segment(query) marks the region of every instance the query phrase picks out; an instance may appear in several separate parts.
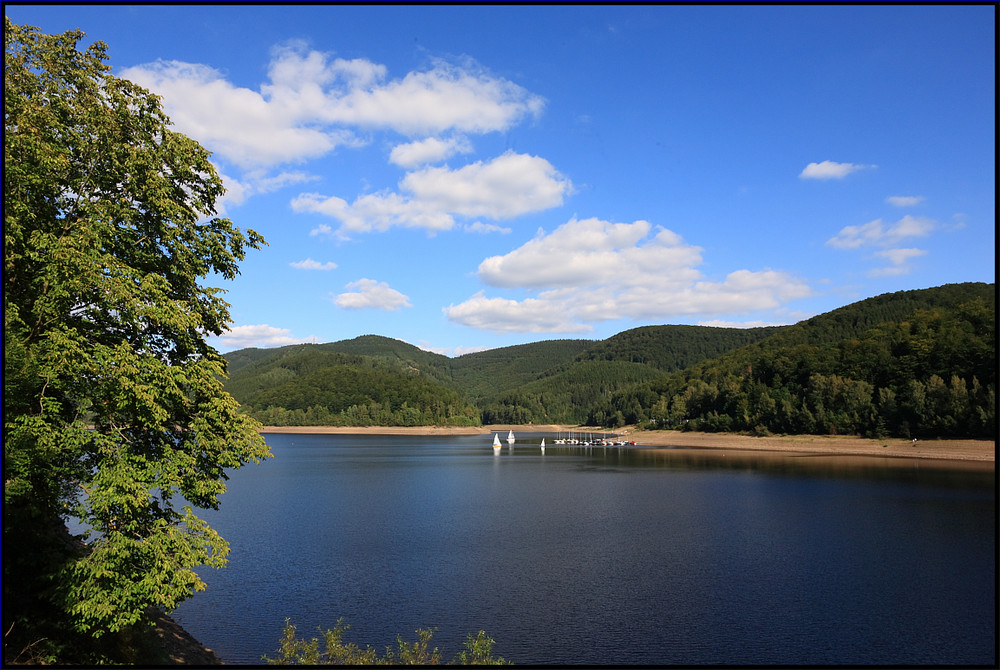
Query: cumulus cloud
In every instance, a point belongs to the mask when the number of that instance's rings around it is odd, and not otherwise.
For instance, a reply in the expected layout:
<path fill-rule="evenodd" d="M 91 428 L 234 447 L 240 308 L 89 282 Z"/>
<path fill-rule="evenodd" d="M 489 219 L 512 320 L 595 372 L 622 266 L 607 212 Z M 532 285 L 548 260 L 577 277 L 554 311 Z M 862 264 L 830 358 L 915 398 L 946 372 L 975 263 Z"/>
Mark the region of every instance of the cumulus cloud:
<path fill-rule="evenodd" d="M 871 270 L 868 274 L 871 277 L 875 277 L 898 276 L 908 274 L 912 269 L 909 263 L 912 259 L 926 255 L 928 251 L 915 248 L 900 248 L 898 249 L 890 249 L 879 251 L 874 254 L 875 257 L 885 259 L 889 261 L 891 265 Z"/>
<path fill-rule="evenodd" d="M 338 267 L 336 263 L 332 262 L 321 263 L 310 258 L 301 261 L 289 263 L 293 268 L 305 270 L 318 270 L 327 271 L 335 269 Z"/>
<path fill-rule="evenodd" d="M 330 121 L 368 127 L 388 128 L 406 135 L 434 135 L 449 130 L 471 133 L 483 133 L 505 129 L 527 116 L 537 116 L 544 108 L 544 99 L 507 80 L 493 76 L 471 58 L 457 64 L 436 60 L 432 69 L 421 72 L 410 72 L 401 79 L 367 87 L 354 87 L 327 95 L 323 117 Z"/>
<path fill-rule="evenodd" d="M 559 306 L 547 296 L 540 299 L 531 298 L 520 301 L 502 298 L 487 298 L 482 291 L 460 304 L 450 306 L 443 311 L 450 320 L 472 328 L 497 332 L 528 332 L 541 333 L 550 332 L 583 333 L 593 330 L 593 326 L 575 322 L 572 317 L 564 312 L 553 310 Z"/>
<path fill-rule="evenodd" d="M 468 217 L 482 216 L 494 219 L 505 219 L 561 205 L 565 195 L 571 191 L 571 183 L 546 160 L 539 157 L 509 151 L 488 162 L 478 161 L 455 170 L 444 167 L 431 167 L 409 173 L 400 184 L 403 189 L 413 193 L 414 198 L 439 210 L 452 212 Z"/>
<path fill-rule="evenodd" d="M 485 224 L 479 221 L 477 221 L 467 225 L 463 228 L 466 232 L 470 232 L 482 234 L 487 234 L 497 232 L 503 234 L 508 234 L 512 232 L 512 229 L 507 227 L 503 227 L 493 224 Z"/>
<path fill-rule="evenodd" d="M 316 228 L 312 229 L 309 234 L 310 236 L 325 235 L 330 235 L 334 232 L 331 226 L 324 224 L 319 224 Z"/>
<path fill-rule="evenodd" d="M 378 309 L 388 311 L 394 311 L 402 307 L 410 307 L 411 305 L 407 296 L 393 289 L 385 282 L 381 282 L 366 278 L 349 283 L 344 288 L 357 290 L 343 293 L 336 296 L 333 301 L 337 306 L 347 309 Z"/>
<path fill-rule="evenodd" d="M 392 192 L 385 191 L 360 196 L 352 203 L 335 196 L 326 196 L 316 193 L 302 193 L 291 201 L 292 211 L 299 213 L 307 212 L 322 214 L 341 221 L 339 229 L 323 224 L 312 230 L 309 235 L 329 234 L 347 238 L 349 232 L 386 231 L 393 227 L 412 228 L 422 228 L 431 232 L 449 230 L 454 226 L 455 220 L 449 213 L 436 210 L 425 203 Z"/>
<path fill-rule="evenodd" d="M 840 163 L 828 160 L 817 163 L 814 162 L 807 165 L 798 176 L 803 179 L 816 179 L 823 180 L 844 178 L 849 174 L 859 170 L 878 167 L 873 165 L 867 165 L 847 163 Z"/>
<path fill-rule="evenodd" d="M 872 254 L 872 258 L 888 260 L 892 265 L 871 270 L 868 274 L 872 277 L 897 276 L 907 274 L 911 271 L 910 261 L 927 254 L 926 250 L 898 247 L 905 239 L 926 237 L 939 228 L 939 224 L 931 219 L 906 215 L 894 224 L 885 224 L 880 218 L 859 226 L 846 226 L 835 236 L 826 241 L 826 245 L 843 250 L 854 250 L 874 247 L 879 249 Z"/>
<path fill-rule="evenodd" d="M 311 175 L 298 171 L 287 171 L 272 175 L 267 175 L 257 169 L 246 173 L 239 179 L 230 176 L 217 166 L 215 166 L 226 190 L 222 197 L 216 203 L 216 208 L 220 216 L 225 216 L 229 206 L 240 206 L 251 196 L 276 191 L 287 186 L 307 182 L 317 179 L 316 175 Z"/>
<path fill-rule="evenodd" d="M 421 140 L 399 145 L 393 148 L 390 154 L 390 162 L 405 168 L 412 168 L 424 164 L 439 162 L 459 153 L 469 153 L 473 150 L 471 143 L 464 137 L 444 139 L 432 137 Z"/>
<path fill-rule="evenodd" d="M 592 331 L 594 322 L 624 318 L 663 320 L 680 316 L 733 314 L 780 307 L 785 302 L 810 295 L 812 291 L 803 282 L 781 271 L 733 271 L 722 282 L 706 279 L 699 270 L 702 249 L 685 242 L 678 234 L 643 221 L 616 223 L 593 219 L 569 221 L 551 233 L 540 232 L 534 239 L 506 255 L 487 258 L 479 265 L 478 276 L 484 284 L 501 289 L 518 289 L 532 294 L 520 300 L 503 297 L 487 297 L 484 290 L 462 303 L 443 309 L 448 319 L 470 327 L 493 331 L 582 333 Z"/>
<path fill-rule="evenodd" d="M 273 175 L 266 175 L 260 172 L 252 172 L 245 176 L 255 193 L 268 193 L 279 190 L 288 186 L 317 180 L 319 177 L 315 175 L 311 175 L 300 171 L 286 171 Z"/>
<path fill-rule="evenodd" d="M 893 246 L 908 238 L 915 237 L 924 237 L 930 234 L 936 227 L 936 221 L 926 218 L 907 215 L 894 224 L 885 224 L 880 218 L 865 224 L 857 226 L 846 226 L 840 230 L 838 234 L 826 241 L 826 245 L 840 249 L 855 249 L 867 246 Z"/>
<path fill-rule="evenodd" d="M 902 249 L 893 249 L 876 252 L 874 256 L 888 259 L 894 266 L 899 266 L 903 265 L 913 258 L 922 256 L 927 254 L 928 251 L 914 248 L 904 248 Z"/>
<path fill-rule="evenodd" d="M 233 349 L 238 349 L 254 347 L 259 348 L 265 348 L 285 346 L 295 344 L 316 343 L 320 340 L 313 334 L 305 338 L 292 336 L 290 330 L 270 326 L 266 324 L 256 325 L 235 326 L 218 337 L 224 348 Z"/>
<path fill-rule="evenodd" d="M 886 202 L 895 207 L 910 207 L 918 205 L 926 199 L 922 196 L 891 196 L 886 198 Z"/>
<path fill-rule="evenodd" d="M 221 71 L 202 64 L 163 60 L 124 69 L 120 74 L 159 95 L 175 128 L 212 150 L 228 192 L 217 204 L 220 210 L 241 205 L 251 196 L 315 178 L 299 171 L 278 172 L 283 165 L 317 159 L 342 148 L 357 149 L 372 143 L 372 132 L 388 132 L 407 138 L 391 150 L 389 161 L 409 171 L 397 186 L 361 195 L 354 199 L 304 192 L 292 201 L 293 211 L 325 214 L 341 222 L 336 233 L 345 238 L 350 232 L 383 231 L 393 227 L 422 228 L 432 233 L 453 228 L 457 217 L 504 219 L 559 205 L 572 189 L 571 183 L 542 158 L 509 152 L 492 160 L 474 162 L 463 167 L 431 166 L 474 150 L 469 135 L 504 131 L 543 112 L 545 100 L 507 79 L 495 75 L 471 58 L 431 60 L 427 67 L 392 77 L 386 66 L 363 58 L 345 59 L 309 48 L 303 41 L 291 41 L 273 48 L 265 80 L 256 88 L 237 86 Z M 311 235 L 335 232 L 326 224 L 311 230 Z"/>
<path fill-rule="evenodd" d="M 673 284 L 685 284 L 698 277 L 699 273 L 691 268 L 701 263 L 700 248 L 685 244 L 677 234 L 662 228 L 644 246 L 637 245 L 651 234 L 652 226 L 649 222 L 613 223 L 591 218 L 584 220 L 571 220 L 548 235 L 541 231 L 534 239 L 506 255 L 487 258 L 478 267 L 479 278 L 486 284 L 499 287 L 550 288 L 588 284 L 603 285 L 643 281 L 642 275 L 648 273 L 661 274 L 660 268 L 668 268 L 670 277 L 664 277 Z"/>
<path fill-rule="evenodd" d="M 320 157 L 343 145 L 358 146 L 364 143 L 356 134 L 358 130 L 389 130 L 410 136 L 419 135 L 436 136 L 447 132 L 482 133 L 505 130 L 526 117 L 540 115 L 545 101 L 512 82 L 492 74 L 469 58 L 455 64 L 437 59 L 429 70 L 409 72 L 400 79 L 389 79 L 386 66 L 363 59 L 346 60 L 307 48 L 303 42 L 292 42 L 274 49 L 268 71 L 269 81 L 255 90 L 234 85 L 219 71 L 206 65 L 163 60 L 124 69 L 120 75 L 162 96 L 165 109 L 177 129 L 242 168 L 266 167 Z M 410 146 L 410 161 L 420 152 L 421 146 Z M 460 140 L 453 140 L 452 151 L 464 149 Z M 425 153 L 434 147 L 426 143 L 422 148 Z"/>
<path fill-rule="evenodd" d="M 243 168 L 268 166 L 318 157 L 351 140 L 352 134 L 342 129 L 320 129 L 306 123 L 289 107 L 266 98 L 259 92 L 233 86 L 218 70 L 204 65 L 161 60 L 154 63 L 128 68 L 120 72 L 122 76 L 162 96 L 164 107 L 176 129 L 195 139 L 215 153 Z"/>
<path fill-rule="evenodd" d="M 545 159 L 530 155 L 507 152 L 488 162 L 479 161 L 454 170 L 447 167 L 429 167 L 408 173 L 400 183 L 401 193 L 387 191 L 359 196 L 352 204 L 339 197 L 310 193 L 301 194 L 292 201 L 293 211 L 319 213 L 338 220 L 341 225 L 339 233 L 381 231 L 394 227 L 422 228 L 432 232 L 452 229 L 456 216 L 507 219 L 561 205 L 565 196 L 572 191 L 572 184 Z"/>

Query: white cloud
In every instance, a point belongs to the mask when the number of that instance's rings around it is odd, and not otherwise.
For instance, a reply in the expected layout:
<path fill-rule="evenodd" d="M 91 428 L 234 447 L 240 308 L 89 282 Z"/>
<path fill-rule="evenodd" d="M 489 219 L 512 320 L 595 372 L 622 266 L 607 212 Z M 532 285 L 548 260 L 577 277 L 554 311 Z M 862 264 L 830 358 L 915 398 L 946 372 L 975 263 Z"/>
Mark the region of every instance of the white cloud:
<path fill-rule="evenodd" d="M 891 196 L 886 198 L 886 202 L 895 207 L 910 207 L 918 205 L 926 199 L 922 196 Z"/>
<path fill-rule="evenodd" d="M 482 291 L 462 303 L 445 308 L 444 312 L 450 320 L 472 328 L 497 332 L 533 332 L 538 333 L 549 332 L 582 333 L 592 331 L 593 327 L 585 324 L 575 323 L 571 316 L 552 308 L 559 306 L 546 299 L 527 299 L 520 302 L 515 300 L 500 298 L 486 298 Z"/>
<path fill-rule="evenodd" d="M 224 347 L 231 349 L 238 349 L 254 347 L 259 348 L 277 347 L 295 344 L 310 343 L 318 343 L 318 339 L 314 334 L 304 338 L 291 336 L 290 330 L 286 329 L 273 327 L 266 324 L 256 325 L 236 326 L 225 332 L 218 338 Z"/>
<path fill-rule="evenodd" d="M 700 248 L 685 244 L 677 234 L 662 228 L 644 246 L 637 246 L 653 229 L 646 220 L 633 223 L 612 223 L 593 218 L 584 220 L 573 219 L 548 235 L 541 231 L 534 239 L 506 255 L 487 258 L 479 266 L 478 275 L 485 284 L 499 287 L 550 288 L 592 284 L 599 285 L 638 282 L 648 273 L 670 275 L 663 277 L 672 284 L 685 284 L 701 275 L 692 268 L 701 262 Z"/>
<path fill-rule="evenodd" d="M 398 144 L 392 149 L 389 160 L 409 171 L 394 193 L 391 188 L 361 195 L 353 200 L 304 192 L 292 201 L 293 211 L 322 213 L 341 222 L 336 232 L 328 224 L 315 227 L 309 235 L 387 230 L 394 227 L 422 228 L 432 233 L 453 228 L 456 217 L 504 219 L 560 205 L 573 185 L 543 158 L 509 152 L 497 158 L 456 168 L 427 166 L 474 150 L 468 135 L 503 131 L 542 112 L 545 100 L 503 77 L 495 76 L 472 59 L 432 60 L 427 68 L 391 78 L 385 66 L 366 59 L 348 60 L 308 48 L 303 41 L 291 41 L 273 49 L 266 76 L 257 89 L 235 85 L 220 71 L 206 65 L 162 60 L 122 70 L 121 75 L 160 95 L 175 128 L 207 147 L 219 162 L 227 193 L 216 205 L 222 211 L 240 205 L 254 195 L 315 178 L 298 171 L 267 175 L 279 166 L 320 158 L 340 148 L 359 148 L 371 142 L 370 132 L 385 131 L 416 139 Z"/>
<path fill-rule="evenodd" d="M 310 193 L 301 194 L 291 202 L 293 211 L 320 213 L 341 221 L 340 233 L 382 231 L 394 227 L 423 228 L 429 231 L 450 230 L 455 224 L 454 216 L 505 219 L 561 205 L 565 195 L 572 191 L 572 184 L 543 158 L 508 152 L 488 162 L 476 162 L 455 170 L 445 167 L 429 167 L 407 174 L 399 185 L 405 194 L 386 191 L 359 196 L 352 204 L 339 197 Z"/>
<path fill-rule="evenodd" d="M 224 194 L 216 203 L 216 207 L 220 216 L 225 216 L 228 206 L 241 206 L 250 196 L 273 192 L 290 185 L 313 181 L 319 177 L 296 171 L 292 172 L 285 171 L 275 175 L 267 175 L 258 169 L 246 173 L 239 179 L 231 177 L 216 166 L 217 170 L 226 190 Z"/>
<path fill-rule="evenodd" d="M 346 60 L 308 49 L 301 41 L 274 48 L 268 74 L 270 81 L 261 85 L 259 91 L 233 85 L 220 71 L 205 65 L 163 60 L 124 69 L 120 75 L 162 96 L 164 108 L 177 129 L 229 161 L 244 168 L 263 167 L 320 157 L 343 145 L 356 146 L 362 143 L 354 132 L 359 129 L 384 129 L 408 135 L 439 135 L 446 132 L 479 133 L 502 131 L 529 116 L 539 115 L 545 101 L 512 82 L 491 74 L 470 58 L 459 63 L 435 62 L 430 70 L 407 73 L 402 79 L 388 80 L 386 67 L 364 59 Z"/>
<path fill-rule="evenodd" d="M 319 224 L 316 228 L 312 229 L 309 234 L 310 236 L 325 235 L 329 235 L 334 233 L 332 227 L 326 224 Z M 294 208 L 294 201 L 293 203 L 293 210 Z"/>
<path fill-rule="evenodd" d="M 421 341 L 416 346 L 423 350 L 451 357 L 457 357 L 468 354 L 489 350 L 492 347 L 480 346 L 472 346 L 438 347 L 432 346 L 428 341 Z"/>
<path fill-rule="evenodd" d="M 826 245 L 840 249 L 854 249 L 867 246 L 893 246 L 908 238 L 915 237 L 924 237 L 928 235 L 937 227 L 937 223 L 930 219 L 907 215 L 894 224 L 886 225 L 880 218 L 859 226 L 846 226 L 833 237 L 826 241 Z"/>
<path fill-rule="evenodd" d="M 841 249 L 852 249 L 867 245 L 880 244 L 886 236 L 886 229 L 881 219 L 876 219 L 866 224 L 857 226 L 846 226 L 839 231 L 837 235 L 827 240 L 826 245 Z"/>
<path fill-rule="evenodd" d="M 470 58 L 459 64 L 452 64 L 438 59 L 432 69 L 424 72 L 410 72 L 402 79 L 367 88 L 355 87 L 327 97 L 323 116 L 326 120 L 360 126 L 388 128 L 406 135 L 432 135 L 452 130 L 468 133 L 484 133 L 506 129 L 526 116 L 537 116 L 544 107 L 544 100 L 510 81 L 493 76 Z"/>
<path fill-rule="evenodd" d="M 485 224 L 479 221 L 478 221 L 465 225 L 464 230 L 467 232 L 486 234 L 497 232 L 503 234 L 508 234 L 512 232 L 512 229 L 507 227 L 503 227 L 493 224 Z"/>
<path fill-rule="evenodd" d="M 365 278 L 349 283 L 344 288 L 358 290 L 342 293 L 335 297 L 333 301 L 337 306 L 347 309 L 378 309 L 388 311 L 394 311 L 402 307 L 410 307 L 411 305 L 407 296 L 391 288 L 387 283 Z"/>
<path fill-rule="evenodd" d="M 338 267 L 336 263 L 332 262 L 321 263 L 308 258 L 302 261 L 294 262 L 290 263 L 291 266 L 297 269 L 308 270 L 320 270 L 327 271 L 335 269 Z"/>
<path fill-rule="evenodd" d="M 225 79 L 219 71 L 204 65 L 162 60 L 150 64 L 128 68 L 120 72 L 122 76 L 163 97 L 163 105 L 175 128 L 242 168 L 262 167 L 323 156 L 340 144 L 351 142 L 351 135 L 340 129 L 321 130 L 306 124 L 287 106 L 273 101 L 250 89 L 236 87 Z"/>
<path fill-rule="evenodd" d="M 539 157 L 509 151 L 486 163 L 479 161 L 455 170 L 444 167 L 429 167 L 406 175 L 401 184 L 402 189 L 413 193 L 415 199 L 430 204 L 433 208 L 470 217 L 483 216 L 494 219 L 505 219 L 561 205 L 565 195 L 571 192 L 573 185 L 546 160 Z"/>
<path fill-rule="evenodd" d="M 874 256 L 888 259 L 893 265 L 898 266 L 903 265 L 909 261 L 910 259 L 926 255 L 928 251 L 914 248 L 902 248 L 900 249 L 892 249 L 876 252 Z"/>
<path fill-rule="evenodd" d="M 447 212 L 439 211 L 425 203 L 390 192 L 383 192 L 359 196 L 352 204 L 336 196 L 325 196 L 315 193 L 303 193 L 292 200 L 291 205 L 295 213 L 309 212 L 322 214 L 340 220 L 341 226 L 337 231 L 325 224 L 321 224 L 309 234 L 331 234 L 346 237 L 348 232 L 358 232 L 385 231 L 393 227 L 412 228 L 422 228 L 432 232 L 448 230 L 454 226 L 454 218 Z"/>
<path fill-rule="evenodd" d="M 458 153 L 469 153 L 473 150 L 471 144 L 464 136 L 442 140 L 434 137 L 426 139 L 399 145 L 393 148 L 390 154 L 390 162 L 405 168 L 411 168 L 424 164 L 442 161 Z"/>
<path fill-rule="evenodd" d="M 237 207 L 243 204 L 252 193 L 252 189 L 247 185 L 235 178 L 231 177 L 223 172 L 216 165 L 216 169 L 223 184 L 225 191 L 221 197 L 216 200 L 215 207 L 218 216 L 227 216 L 230 207 Z"/>
<path fill-rule="evenodd" d="M 896 276 L 908 274 L 911 269 L 909 262 L 913 259 L 926 255 L 928 251 L 914 248 L 898 248 L 900 244 L 907 239 L 925 237 L 941 227 L 935 220 L 907 215 L 894 224 L 886 225 L 880 218 L 859 226 L 846 226 L 835 236 L 826 241 L 826 245 L 839 249 L 849 250 L 874 247 L 880 249 L 872 254 L 872 258 L 887 259 L 892 265 L 871 270 L 868 275 L 872 277 Z"/>
<path fill-rule="evenodd" d="M 486 297 L 483 290 L 462 304 L 449 306 L 443 310 L 450 320 L 475 328 L 495 331 L 580 333 L 590 331 L 594 322 L 623 318 L 663 320 L 679 316 L 731 314 L 778 308 L 785 302 L 810 295 L 812 291 L 799 280 L 783 272 L 739 270 L 731 273 L 721 282 L 708 281 L 696 267 L 702 263 L 701 248 L 685 243 L 678 234 L 643 221 L 614 223 L 595 219 L 571 220 L 548 235 L 541 231 L 534 239 L 506 255 L 487 258 L 479 265 L 479 277 L 485 284 L 504 289 L 519 289 L 538 293 L 520 300 Z"/>
<path fill-rule="evenodd" d="M 847 163 L 840 163 L 826 160 L 819 163 L 809 163 L 798 176 L 803 179 L 818 179 L 822 180 L 833 179 L 840 179 L 845 177 L 849 174 L 859 170 L 878 167 L 873 165 L 866 165 Z"/>
<path fill-rule="evenodd" d="M 877 258 L 882 258 L 887 260 L 892 264 L 889 266 L 870 270 L 867 276 L 874 277 L 897 276 L 908 274 L 911 270 L 909 263 L 910 260 L 926 255 L 928 251 L 915 248 L 900 248 L 898 249 L 890 249 L 879 251 L 873 255 Z"/>

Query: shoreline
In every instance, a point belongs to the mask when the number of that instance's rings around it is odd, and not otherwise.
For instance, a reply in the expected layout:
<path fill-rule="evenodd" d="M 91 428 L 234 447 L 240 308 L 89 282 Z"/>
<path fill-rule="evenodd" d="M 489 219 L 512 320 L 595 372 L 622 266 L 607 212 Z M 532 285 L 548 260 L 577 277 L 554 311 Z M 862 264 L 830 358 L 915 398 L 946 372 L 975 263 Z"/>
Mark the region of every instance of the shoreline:
<path fill-rule="evenodd" d="M 757 437 L 732 433 L 710 433 L 667 430 L 637 431 L 628 428 L 616 431 L 573 426 L 544 424 L 518 425 L 503 424 L 473 427 L 452 427 L 430 426 L 405 427 L 265 426 L 260 433 L 443 436 L 460 436 L 487 435 L 498 432 L 504 433 L 508 431 L 538 433 L 593 432 L 603 434 L 622 433 L 638 447 L 655 448 L 684 447 L 704 449 L 726 449 L 730 450 L 784 452 L 830 455 L 891 457 L 897 458 L 987 462 L 995 464 L 997 443 L 989 440 L 950 439 L 910 441 L 898 438 L 872 439 L 852 436 L 804 435 L 789 435 Z"/>

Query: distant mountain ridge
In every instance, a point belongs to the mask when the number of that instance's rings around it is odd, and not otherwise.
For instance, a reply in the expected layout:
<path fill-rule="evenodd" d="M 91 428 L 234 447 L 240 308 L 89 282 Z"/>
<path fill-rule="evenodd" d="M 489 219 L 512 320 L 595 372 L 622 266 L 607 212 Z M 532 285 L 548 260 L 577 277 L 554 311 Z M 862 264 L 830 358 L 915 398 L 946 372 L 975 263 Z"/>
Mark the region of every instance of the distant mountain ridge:
<path fill-rule="evenodd" d="M 591 423 L 608 426 L 631 424 L 761 432 L 814 432 L 978 434 L 994 432 L 996 371 L 995 284 L 968 283 L 886 294 L 863 300 L 790 326 L 742 329 L 676 325 L 646 326 L 625 331 L 604 340 L 550 340 L 489 350 L 451 358 L 385 336 L 367 335 L 334 343 L 295 345 L 273 349 L 244 349 L 227 354 L 230 376 L 225 386 L 249 413 L 268 424 L 391 425 L 477 425 L 481 423 Z M 927 412 L 927 392 L 933 398 L 933 420 Z M 937 415 L 948 405 L 950 420 Z"/>

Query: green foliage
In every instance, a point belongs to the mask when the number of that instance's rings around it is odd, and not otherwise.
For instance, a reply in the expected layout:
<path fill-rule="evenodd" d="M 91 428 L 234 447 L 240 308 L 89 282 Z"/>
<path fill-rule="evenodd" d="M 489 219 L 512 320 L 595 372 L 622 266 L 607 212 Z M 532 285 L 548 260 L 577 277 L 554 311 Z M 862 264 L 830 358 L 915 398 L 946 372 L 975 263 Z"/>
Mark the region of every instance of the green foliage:
<path fill-rule="evenodd" d="M 579 424 L 590 421 L 602 426 L 608 422 L 594 419 L 595 408 L 601 406 L 612 393 L 640 382 L 661 377 L 659 372 L 646 365 L 618 361 L 584 360 L 572 364 L 557 372 L 553 372 L 514 391 L 508 393 L 483 409 L 483 423 L 566 423 Z"/>
<path fill-rule="evenodd" d="M 677 370 L 691 364 L 772 335 L 782 328 L 730 329 L 690 326 L 651 326 L 629 330 L 602 341 L 558 340 L 501 348 L 458 357 L 453 363 L 454 384 L 481 408 L 483 424 L 572 423 L 618 426 L 627 423 L 637 423 L 647 417 L 640 404 L 630 404 L 623 412 L 609 406 L 609 398 L 616 392 L 662 376 L 661 371 Z"/>
<path fill-rule="evenodd" d="M 652 382 L 613 394 L 606 411 L 624 411 L 635 404 L 634 395 L 646 395 L 640 404 L 648 408 L 649 425 L 697 430 L 789 433 L 856 434 L 873 437 L 895 436 L 997 438 L 996 399 L 997 370 L 995 285 L 964 284 L 878 296 L 788 327 L 771 337 Z"/>
<path fill-rule="evenodd" d="M 455 387 L 467 395 L 471 401 L 482 407 L 498 400 L 507 393 L 518 390 L 524 385 L 547 376 L 569 365 L 594 342 L 587 340 L 553 340 L 505 347 L 467 354 L 456 358 L 452 362 L 452 375 Z"/>
<path fill-rule="evenodd" d="M 561 423 L 617 427 L 630 424 L 716 431 L 962 437 L 989 437 L 996 434 L 996 337 L 994 285 L 963 284 L 877 296 L 791 326 L 742 330 L 687 326 L 653 326 L 628 330 L 604 341 L 558 340 L 500 348 L 449 359 L 392 339 L 371 335 L 327 345 L 302 345 L 265 352 L 250 350 L 229 354 L 236 371 L 226 387 L 263 421 L 273 425 L 455 425 Z"/>
<path fill-rule="evenodd" d="M 341 617 L 332 630 L 322 631 L 322 651 L 320 638 L 314 637 L 308 640 L 296 637 L 296 627 L 286 619 L 278 652 L 279 656 L 273 659 L 264 656 L 263 660 L 272 665 L 395 665 L 442 665 L 442 658 L 438 649 L 429 645 L 434 632 L 430 629 L 416 629 L 416 641 L 408 642 L 397 636 L 395 649 L 387 647 L 385 656 L 380 657 L 374 648 L 367 646 L 363 649 L 353 643 L 345 643 L 343 637 L 348 628 Z M 502 657 L 493 657 L 492 652 L 495 641 L 486 635 L 485 631 L 479 631 L 475 637 L 469 634 L 464 644 L 464 648 L 450 663 L 460 665 L 505 665 L 510 664 Z"/>
<path fill-rule="evenodd" d="M 597 343 L 586 340 L 555 340 L 500 348 L 449 359 L 389 338 L 368 335 L 342 342 L 320 345 L 297 345 L 269 351 L 245 350 L 228 354 L 232 374 L 226 388 L 261 421 L 270 425 L 477 425 L 481 423 L 635 423 L 646 417 L 637 404 L 625 412 L 609 411 L 608 398 L 618 390 L 661 376 L 660 370 L 671 370 L 765 337 L 782 329 L 724 329 L 689 326 L 657 326 L 635 329 Z M 411 410 L 405 416 L 399 412 L 404 401 Z M 437 404 L 428 402 L 428 392 L 440 398 Z"/>
<path fill-rule="evenodd" d="M 775 335 L 786 327 L 751 328 L 747 329 L 678 325 L 640 327 L 623 332 L 595 344 L 582 353 L 576 360 L 594 360 L 621 361 L 646 365 L 659 370 L 668 371 L 680 370 L 702 361 Z"/>
<path fill-rule="evenodd" d="M 480 630 L 475 637 L 469 633 L 464 644 L 465 648 L 456 656 L 454 663 L 458 665 L 506 665 L 511 664 L 502 657 L 493 657 L 493 648 L 496 641 L 487 635 L 484 631 Z"/>
<path fill-rule="evenodd" d="M 3 191 L 4 241 L 4 603 L 5 655 L 31 647 L 46 657 L 73 649 L 75 663 L 93 660 L 82 641 L 129 629 L 146 619 L 149 605 L 169 609 L 204 586 L 194 567 L 224 564 L 228 545 L 186 506 L 178 508 L 181 496 L 194 507 L 215 508 L 225 487 L 226 470 L 269 456 L 255 421 L 238 411 L 238 404 L 222 388 L 226 361 L 204 341 L 206 334 L 220 334 L 229 324 L 228 304 L 199 281 L 211 273 L 232 280 L 247 248 L 259 248 L 264 240 L 253 231 L 242 232 L 227 219 L 214 217 L 214 203 L 224 190 L 204 148 L 172 130 L 155 97 L 131 82 L 110 76 L 103 42 L 78 51 L 79 30 L 51 37 L 5 19 L 4 158 Z M 63 521 L 72 514 L 94 531 L 87 547 L 68 538 Z"/>
<path fill-rule="evenodd" d="M 380 425 L 406 426 L 423 425 L 479 425 L 479 411 L 466 402 L 458 392 L 439 381 L 443 367 L 432 357 L 446 358 L 432 353 L 417 360 L 408 356 L 364 355 L 341 353 L 341 342 L 330 345 L 302 345 L 277 349 L 250 362 L 244 362 L 228 381 L 226 387 L 255 418 L 268 425 L 326 425 L 357 426 Z M 397 351 L 413 354 L 403 348 L 421 351 L 399 341 Z M 426 369 L 437 369 L 437 374 L 425 374 Z M 387 338 L 373 338 L 377 341 L 396 342 Z"/>
<path fill-rule="evenodd" d="M 343 642 L 343 635 L 349 627 L 340 618 L 333 630 L 322 632 L 324 650 L 320 651 L 320 639 L 315 637 L 308 640 L 296 638 L 296 627 L 286 619 L 280 644 L 278 658 L 271 659 L 264 655 L 263 660 L 273 665 L 376 665 L 380 660 L 376 651 L 371 646 L 362 649 L 355 644 Z"/>

